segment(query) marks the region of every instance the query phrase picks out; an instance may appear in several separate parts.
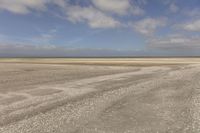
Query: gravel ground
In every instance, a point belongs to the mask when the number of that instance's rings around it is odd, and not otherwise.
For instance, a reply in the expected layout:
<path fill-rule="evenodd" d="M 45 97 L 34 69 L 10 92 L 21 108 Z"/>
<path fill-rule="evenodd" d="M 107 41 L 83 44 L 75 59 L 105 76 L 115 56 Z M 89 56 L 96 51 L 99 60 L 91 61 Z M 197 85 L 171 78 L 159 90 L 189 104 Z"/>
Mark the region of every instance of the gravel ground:
<path fill-rule="evenodd" d="M 107 66 L 87 65 L 47 64 L 5 63 L 0 63 L 0 133 L 200 133 L 200 64 L 186 64 L 154 66 Z"/>

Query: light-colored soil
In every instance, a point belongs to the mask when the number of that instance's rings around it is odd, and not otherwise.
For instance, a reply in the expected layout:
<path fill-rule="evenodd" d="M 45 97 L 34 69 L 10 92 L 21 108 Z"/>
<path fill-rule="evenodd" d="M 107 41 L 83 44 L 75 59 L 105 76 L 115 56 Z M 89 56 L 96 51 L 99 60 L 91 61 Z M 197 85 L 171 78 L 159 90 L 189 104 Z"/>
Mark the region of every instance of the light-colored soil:
<path fill-rule="evenodd" d="M 200 62 L 200 58 L 30 58 L 1 58 L 0 61 L 2 63 L 13 63 L 38 64 L 57 64 L 61 65 L 63 64 L 82 65 L 104 65 L 129 66 L 137 66 L 162 65 L 167 65 L 186 64 L 191 64 L 198 63 Z"/>
<path fill-rule="evenodd" d="M 69 60 L 57 59 L 0 59 L 0 133 L 200 133 L 200 66 L 198 58 L 184 59 L 176 59 L 172 58 L 170 59 L 105 59 L 91 59 L 73 59 L 72 64 Z M 129 65 L 123 66 L 124 62 Z M 84 65 L 80 65 L 82 61 Z"/>

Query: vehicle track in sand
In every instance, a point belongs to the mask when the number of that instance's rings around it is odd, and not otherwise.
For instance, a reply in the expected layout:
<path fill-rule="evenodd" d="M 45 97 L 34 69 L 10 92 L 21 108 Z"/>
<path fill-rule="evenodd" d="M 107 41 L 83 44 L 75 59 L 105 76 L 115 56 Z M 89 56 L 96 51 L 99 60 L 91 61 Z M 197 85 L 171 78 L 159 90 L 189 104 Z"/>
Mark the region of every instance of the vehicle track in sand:
<path fill-rule="evenodd" d="M 53 133 L 51 132 L 60 133 L 158 133 L 185 133 L 197 133 L 200 131 L 199 127 L 200 121 L 200 113 L 199 108 L 200 98 L 199 94 L 200 80 L 199 76 L 200 72 L 200 65 L 181 65 L 177 66 L 159 66 L 134 68 L 126 68 L 130 71 L 123 71 L 116 73 L 112 73 L 105 75 L 98 75 L 91 78 L 88 77 L 67 82 L 57 83 L 53 85 L 42 85 L 35 89 L 31 89 L 31 91 L 46 89 L 51 94 L 39 96 L 32 95 L 31 98 L 17 102 L 7 106 L 2 105 L 0 109 L 0 124 L 1 122 L 0 132 L 11 133 Z M 13 92 L 13 95 L 17 93 L 24 93 L 28 91 L 23 89 L 23 91 Z M 34 94 L 32 93 L 26 93 L 27 96 Z M 55 92 L 51 90 L 60 90 L 60 92 Z M 2 95 L 5 100 L 4 94 L 0 94 Z M 37 95 L 37 92 L 33 93 Z"/>

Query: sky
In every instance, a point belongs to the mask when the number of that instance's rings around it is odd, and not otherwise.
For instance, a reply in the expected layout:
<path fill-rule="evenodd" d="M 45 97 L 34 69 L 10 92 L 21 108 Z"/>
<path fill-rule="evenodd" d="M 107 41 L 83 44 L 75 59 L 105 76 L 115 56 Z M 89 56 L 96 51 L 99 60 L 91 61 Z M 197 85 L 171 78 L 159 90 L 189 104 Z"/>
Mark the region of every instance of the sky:
<path fill-rule="evenodd" d="M 200 56 L 200 0 L 0 0 L 0 57 L 62 57 L 99 56 Z"/>

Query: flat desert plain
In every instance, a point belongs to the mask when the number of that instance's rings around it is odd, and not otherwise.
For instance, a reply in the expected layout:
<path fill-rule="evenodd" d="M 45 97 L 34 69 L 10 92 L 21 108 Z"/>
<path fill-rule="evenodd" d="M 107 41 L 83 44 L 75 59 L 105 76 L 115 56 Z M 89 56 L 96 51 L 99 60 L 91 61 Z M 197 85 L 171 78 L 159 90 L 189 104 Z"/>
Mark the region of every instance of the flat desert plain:
<path fill-rule="evenodd" d="M 2 58 L 0 61 L 0 133 L 200 133 L 200 58 L 97 58 L 82 58 L 78 59 L 70 58 L 48 58 L 44 59 L 40 58 L 26 58 L 22 59 L 18 58 Z"/>

